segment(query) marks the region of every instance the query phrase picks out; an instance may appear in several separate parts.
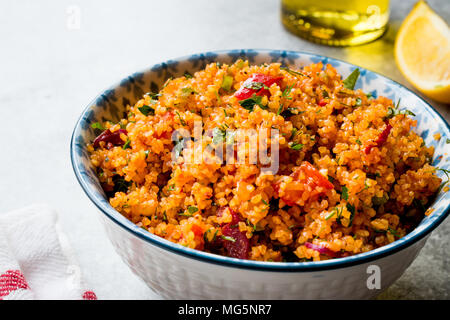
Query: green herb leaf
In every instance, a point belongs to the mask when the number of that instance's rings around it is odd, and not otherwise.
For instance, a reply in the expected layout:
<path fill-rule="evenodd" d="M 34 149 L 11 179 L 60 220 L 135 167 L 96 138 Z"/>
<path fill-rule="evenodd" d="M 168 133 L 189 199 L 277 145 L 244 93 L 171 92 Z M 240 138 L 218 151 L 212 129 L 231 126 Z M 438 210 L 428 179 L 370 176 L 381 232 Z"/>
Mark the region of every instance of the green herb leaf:
<path fill-rule="evenodd" d="M 192 214 L 198 211 L 199 209 L 197 207 L 193 206 L 189 206 L 188 208 L 188 212 L 191 214 Z"/>
<path fill-rule="evenodd" d="M 181 124 L 181 125 L 186 126 L 186 122 L 182 119 L 180 114 L 176 109 L 176 113 L 178 116 L 179 120 Z"/>
<path fill-rule="evenodd" d="M 291 92 L 294 85 L 292 85 L 288 86 L 284 91 L 283 89 L 282 96 L 283 97 L 289 100 L 292 100 L 292 97 L 289 97 L 289 95 Z"/>
<path fill-rule="evenodd" d="M 348 89 L 353 90 L 359 77 L 360 73 L 359 69 L 355 69 L 343 82 L 344 87 Z"/>
<path fill-rule="evenodd" d="M 98 129 L 103 131 L 106 129 L 98 122 L 91 124 L 91 127 L 94 129 Z"/>
<path fill-rule="evenodd" d="M 362 99 L 358 97 L 357 99 L 356 97 L 355 106 L 361 106 L 362 102 Z"/>
<path fill-rule="evenodd" d="M 347 204 L 346 206 L 348 211 L 350 211 L 351 215 L 349 221 L 348 227 L 350 227 L 352 224 L 355 214 L 356 211 L 354 206 L 348 203 Z"/>
<path fill-rule="evenodd" d="M 193 217 L 193 214 L 179 213 L 178 214 L 179 216 L 192 217 Z"/>
<path fill-rule="evenodd" d="M 348 188 L 345 186 L 343 186 L 342 189 L 342 193 L 341 195 L 342 199 L 347 200 L 348 200 Z"/>
<path fill-rule="evenodd" d="M 280 69 L 284 70 L 293 75 L 297 76 L 308 77 L 308 78 L 311 76 L 302 73 L 298 71 L 293 70 L 286 67 L 281 67 Z"/>
<path fill-rule="evenodd" d="M 123 149 L 131 148 L 130 144 L 131 142 L 131 141 L 128 137 L 127 140 L 123 146 Z"/>
<path fill-rule="evenodd" d="M 255 105 L 257 105 L 261 107 L 263 109 L 265 109 L 265 107 L 262 103 L 262 96 L 258 96 L 254 94 L 252 97 L 239 101 L 239 104 L 244 108 L 251 112 L 253 111 Z"/>
<path fill-rule="evenodd" d="M 387 228 L 389 229 L 387 229 L 389 233 L 393 234 L 395 237 L 400 238 L 400 236 L 395 229 L 393 229 L 389 227 Z"/>
<path fill-rule="evenodd" d="M 335 207 L 332 212 L 324 219 L 327 220 L 328 220 L 335 215 L 337 211 Z"/>
<path fill-rule="evenodd" d="M 194 77 L 188 72 L 187 71 L 184 75 L 186 79 L 190 79 Z"/>
<path fill-rule="evenodd" d="M 283 104 L 280 104 L 276 114 L 277 116 L 280 115 L 283 110 Z"/>
<path fill-rule="evenodd" d="M 292 142 L 288 144 L 289 148 L 293 150 L 297 150 L 297 151 L 302 149 L 304 145 L 300 143 L 294 143 Z"/>
<path fill-rule="evenodd" d="M 138 108 L 141 113 L 146 116 L 150 115 L 148 114 L 154 115 L 155 113 L 155 112 L 154 108 L 151 107 L 147 105 L 143 105 L 143 106 Z"/>
<path fill-rule="evenodd" d="M 158 100 L 159 97 L 163 95 L 159 93 L 147 92 L 149 93 L 144 94 L 148 96 L 153 100 Z"/>

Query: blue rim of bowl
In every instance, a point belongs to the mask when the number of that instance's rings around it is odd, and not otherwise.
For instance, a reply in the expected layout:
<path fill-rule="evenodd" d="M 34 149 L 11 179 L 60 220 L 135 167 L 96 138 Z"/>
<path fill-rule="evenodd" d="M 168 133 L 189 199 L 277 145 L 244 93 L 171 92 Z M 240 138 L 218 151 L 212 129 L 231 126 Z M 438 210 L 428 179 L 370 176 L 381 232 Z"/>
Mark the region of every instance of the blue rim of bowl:
<path fill-rule="evenodd" d="M 89 199 L 96 205 L 99 210 L 115 223 L 139 238 L 162 249 L 190 258 L 209 263 L 230 267 L 260 271 L 283 272 L 296 272 L 319 271 L 338 269 L 366 263 L 394 254 L 414 244 L 431 233 L 436 227 L 440 225 L 450 213 L 450 204 L 438 216 L 430 215 L 425 224 L 420 226 L 422 230 L 417 231 L 417 228 L 402 238 L 397 240 L 390 244 L 364 253 L 360 253 L 352 256 L 321 261 L 301 262 L 267 262 L 238 259 L 209 253 L 185 247 L 155 235 L 138 227 L 110 206 L 98 201 L 91 190 L 88 184 L 77 169 L 74 151 L 75 145 L 75 134 L 85 114 L 102 94 L 98 94 L 83 111 L 76 124 L 71 138 L 70 149 L 71 164 L 77 179 Z M 237 50 L 222 50 L 207 52 L 220 55 L 239 52 L 245 55 L 249 51 L 253 53 L 280 53 L 293 54 L 319 58 L 330 62 L 334 61 L 374 73 L 389 83 L 403 89 L 412 94 L 429 108 L 431 113 L 441 119 L 450 132 L 450 127 L 446 120 L 427 102 L 414 92 L 395 81 L 374 71 L 338 59 L 306 52 L 298 51 L 263 49 L 241 49 Z M 187 59 L 193 55 L 189 55 L 170 60 L 179 62 Z M 117 87 L 117 83 L 109 88 L 111 89 Z M 149 72 L 149 68 L 141 72 Z"/>

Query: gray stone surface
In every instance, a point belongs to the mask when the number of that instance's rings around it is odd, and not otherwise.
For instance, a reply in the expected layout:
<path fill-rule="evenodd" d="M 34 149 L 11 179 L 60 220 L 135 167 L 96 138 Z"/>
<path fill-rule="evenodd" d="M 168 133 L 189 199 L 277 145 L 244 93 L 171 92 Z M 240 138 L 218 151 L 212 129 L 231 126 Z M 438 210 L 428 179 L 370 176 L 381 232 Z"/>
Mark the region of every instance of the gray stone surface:
<path fill-rule="evenodd" d="M 401 21 L 413 5 L 414 1 L 391 1 L 392 12 L 389 31 L 382 39 L 367 45 L 351 48 L 332 48 L 313 44 L 297 38 L 284 30 L 279 19 L 279 1 L 230 0 L 114 1 L 97 0 L 27 1 L 0 2 L 0 110 L 2 145 L 0 161 L 0 211 L 3 212 L 37 202 L 49 203 L 59 211 L 61 222 L 77 255 L 86 280 L 102 299 L 150 299 L 159 297 L 130 272 L 114 252 L 99 222 L 96 210 L 81 190 L 74 177 L 69 160 L 69 140 L 74 125 L 84 107 L 97 93 L 128 74 L 163 60 L 192 53 L 221 49 L 252 48 L 266 48 L 308 51 L 342 59 L 381 73 L 411 88 L 395 67 L 393 52 L 393 44 L 396 31 Z M 400 279 L 379 298 L 410 299 L 450 299 L 450 272 L 450 219 L 446 220 L 432 235 L 416 260 Z M 448 21 L 450 20 L 450 2 L 446 0 L 429 0 L 430 4 Z M 70 29 L 71 5 L 80 10 L 80 29 Z M 450 120 L 449 107 L 430 101 L 446 119 Z"/>

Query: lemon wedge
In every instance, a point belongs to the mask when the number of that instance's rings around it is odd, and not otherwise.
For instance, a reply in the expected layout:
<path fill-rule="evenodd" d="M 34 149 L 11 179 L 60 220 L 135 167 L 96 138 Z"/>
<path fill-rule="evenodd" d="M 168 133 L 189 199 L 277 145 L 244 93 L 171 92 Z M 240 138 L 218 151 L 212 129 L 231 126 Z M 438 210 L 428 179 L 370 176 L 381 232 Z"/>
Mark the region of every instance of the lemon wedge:
<path fill-rule="evenodd" d="M 450 103 L 450 31 L 449 27 L 444 20 L 440 17 L 427 5 L 425 1 L 419 1 L 405 19 L 402 24 L 397 35 L 395 43 L 395 58 L 398 67 L 407 80 L 419 90 L 427 96 L 437 101 L 445 103 Z"/>

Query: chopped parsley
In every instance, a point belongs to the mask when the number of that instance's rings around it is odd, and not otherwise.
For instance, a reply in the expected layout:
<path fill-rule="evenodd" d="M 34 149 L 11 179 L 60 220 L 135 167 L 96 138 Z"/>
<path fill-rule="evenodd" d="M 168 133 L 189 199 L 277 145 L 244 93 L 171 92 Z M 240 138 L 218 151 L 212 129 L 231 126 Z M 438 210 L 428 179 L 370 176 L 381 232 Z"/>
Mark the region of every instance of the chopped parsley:
<path fill-rule="evenodd" d="M 123 149 L 127 149 L 132 147 L 130 145 L 131 141 L 128 137 L 127 140 L 123 146 Z"/>
<path fill-rule="evenodd" d="M 276 114 L 277 116 L 280 115 L 283 110 L 283 104 L 280 104 L 279 108 L 278 109 Z"/>
<path fill-rule="evenodd" d="M 193 217 L 193 214 L 179 213 L 178 214 L 179 216 L 192 217 Z"/>
<path fill-rule="evenodd" d="M 450 182 L 450 170 L 449 170 L 442 168 L 436 167 L 436 170 L 441 171 L 446 175 L 447 181 L 442 182 L 437 191 L 438 194 L 445 186 L 446 185 Z"/>
<path fill-rule="evenodd" d="M 331 218 L 336 214 L 337 210 L 335 207 L 332 212 L 326 217 L 325 216 L 325 220 L 329 220 Z"/>
<path fill-rule="evenodd" d="M 289 97 L 289 95 L 291 92 L 294 85 L 292 85 L 288 86 L 285 90 L 283 90 L 281 98 L 282 97 L 283 97 L 289 100 L 292 100 L 292 97 Z"/>
<path fill-rule="evenodd" d="M 302 73 L 298 71 L 295 71 L 286 67 L 281 67 L 280 69 L 284 70 L 289 73 L 296 76 L 310 77 L 311 76 Z"/>
<path fill-rule="evenodd" d="M 176 114 L 178 115 L 179 119 L 180 122 L 182 126 L 186 126 L 186 122 L 182 119 L 180 114 L 176 109 Z"/>
<path fill-rule="evenodd" d="M 188 208 L 188 212 L 191 214 L 192 214 L 198 211 L 199 209 L 197 207 L 193 206 L 189 206 Z"/>
<path fill-rule="evenodd" d="M 387 114 L 384 118 L 384 120 L 390 119 L 398 115 L 407 115 L 416 116 L 412 111 L 405 109 L 400 110 L 399 108 L 401 99 L 399 99 L 396 104 L 392 109 L 392 107 L 388 108 L 388 110 Z"/>
<path fill-rule="evenodd" d="M 147 105 L 143 105 L 143 106 L 138 108 L 141 113 L 146 116 L 150 115 L 148 114 L 154 115 L 155 113 L 155 112 L 154 108 L 151 107 Z"/>
<path fill-rule="evenodd" d="M 342 199 L 347 200 L 348 200 L 348 188 L 345 186 L 343 186 L 342 189 L 342 195 L 341 193 Z"/>
<path fill-rule="evenodd" d="M 98 122 L 91 124 L 91 127 L 94 129 L 98 129 L 103 131 L 106 129 Z"/>
<path fill-rule="evenodd" d="M 159 97 L 163 95 L 159 93 L 147 92 L 149 93 L 144 94 L 148 96 L 153 100 L 158 100 Z"/>
<path fill-rule="evenodd" d="M 389 233 L 390 233 L 396 237 L 399 238 L 401 237 L 396 230 L 389 227 L 387 228 L 389 229 L 387 229 Z"/>
<path fill-rule="evenodd" d="M 350 227 L 352 224 L 355 214 L 356 211 L 354 206 L 348 203 L 347 202 L 347 206 L 346 204 L 347 209 L 351 214 L 349 221 L 348 227 Z"/>
<path fill-rule="evenodd" d="M 249 98 L 239 101 L 239 104 L 245 109 L 246 109 L 251 112 L 253 111 L 255 105 L 259 105 L 263 110 L 265 107 L 262 103 L 262 96 L 258 96 L 254 94 L 253 95 L 253 96 Z"/>
<path fill-rule="evenodd" d="M 300 143 L 296 143 L 292 142 L 288 144 L 289 148 L 293 150 L 297 150 L 297 151 L 302 149 L 304 145 Z"/>

